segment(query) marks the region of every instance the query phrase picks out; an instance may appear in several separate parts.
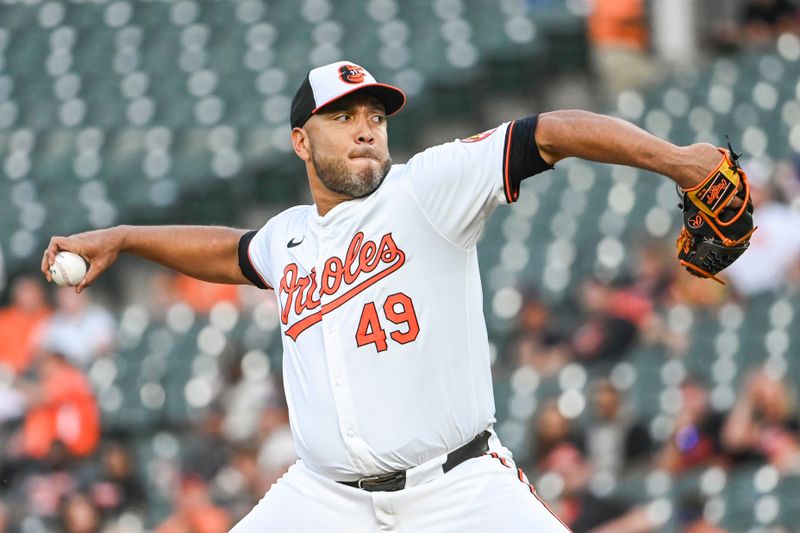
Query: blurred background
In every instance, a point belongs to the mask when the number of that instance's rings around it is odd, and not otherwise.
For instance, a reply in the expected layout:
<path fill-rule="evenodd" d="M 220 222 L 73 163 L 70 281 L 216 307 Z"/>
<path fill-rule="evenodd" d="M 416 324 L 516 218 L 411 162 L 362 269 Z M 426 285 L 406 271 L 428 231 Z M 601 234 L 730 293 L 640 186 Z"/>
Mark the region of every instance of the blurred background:
<path fill-rule="evenodd" d="M 558 108 L 577 107 L 619 116 L 679 145 L 705 140 L 722 146 L 728 134 L 752 180 L 758 227 L 749 252 L 724 274 L 727 286 L 695 279 L 679 269 L 672 255 L 681 215 L 673 182 L 637 170 L 569 160 L 523 183 L 519 204 L 496 210 L 479 247 L 492 352 L 499 433 L 542 496 L 574 531 L 791 532 L 800 528 L 800 295 L 800 15 L 791 0 L 346 0 L 2 1 L 0 9 L 0 532 L 191 531 L 201 533 L 228 531 L 295 459 L 281 384 L 281 345 L 273 295 L 250 288 L 207 285 L 125 257 L 84 295 L 47 287 L 37 269 L 48 237 L 119 224 L 220 224 L 256 228 L 287 206 L 310 201 L 303 167 L 290 151 L 288 117 L 291 96 L 308 69 L 339 59 L 351 60 L 408 92 L 409 106 L 389 124 L 396 163 L 425 147 L 476 133 L 508 120 Z"/>

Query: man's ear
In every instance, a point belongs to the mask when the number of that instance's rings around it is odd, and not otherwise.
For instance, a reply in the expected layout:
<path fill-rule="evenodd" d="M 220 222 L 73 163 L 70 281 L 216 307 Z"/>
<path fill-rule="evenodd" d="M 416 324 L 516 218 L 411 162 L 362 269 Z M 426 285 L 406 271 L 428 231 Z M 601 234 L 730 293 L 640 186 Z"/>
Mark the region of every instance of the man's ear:
<path fill-rule="evenodd" d="M 291 133 L 291 140 L 293 148 L 298 157 L 304 161 L 311 161 L 311 153 L 310 140 L 306 129 L 298 127 L 294 127 Z"/>

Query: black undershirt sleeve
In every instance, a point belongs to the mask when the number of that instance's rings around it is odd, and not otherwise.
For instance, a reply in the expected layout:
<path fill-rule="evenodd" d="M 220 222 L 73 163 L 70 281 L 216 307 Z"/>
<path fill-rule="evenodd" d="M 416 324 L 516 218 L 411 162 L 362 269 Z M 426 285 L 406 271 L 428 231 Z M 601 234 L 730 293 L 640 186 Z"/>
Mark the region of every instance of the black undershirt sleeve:
<path fill-rule="evenodd" d="M 506 200 L 510 204 L 518 199 L 520 184 L 524 179 L 544 171 L 554 168 L 542 158 L 535 139 L 535 133 L 538 122 L 538 115 L 535 115 L 514 121 L 509 125 L 506 132 L 503 165 L 503 175 Z"/>
<path fill-rule="evenodd" d="M 256 229 L 243 234 L 239 240 L 238 249 L 239 266 L 242 273 L 253 285 L 261 289 L 271 289 L 263 280 L 255 269 L 250 259 L 248 251 L 250 243 L 257 233 Z"/>

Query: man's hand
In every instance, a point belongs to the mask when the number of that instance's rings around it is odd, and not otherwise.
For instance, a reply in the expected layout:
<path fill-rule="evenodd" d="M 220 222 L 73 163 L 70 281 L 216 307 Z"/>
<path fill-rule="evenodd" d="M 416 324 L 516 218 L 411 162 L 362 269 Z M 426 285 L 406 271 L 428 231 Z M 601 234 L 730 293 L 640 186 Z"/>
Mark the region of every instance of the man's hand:
<path fill-rule="evenodd" d="M 99 275 L 111 266 L 116 260 L 121 250 L 124 239 L 124 230 L 121 226 L 71 235 L 67 237 L 59 236 L 52 237 L 48 246 L 44 253 L 41 264 L 41 269 L 48 281 L 52 281 L 49 270 L 55 259 L 56 254 L 61 251 L 67 251 L 75 253 L 83 257 L 89 264 L 89 268 L 85 277 L 75 288 L 76 292 L 80 293 L 97 279 Z"/>

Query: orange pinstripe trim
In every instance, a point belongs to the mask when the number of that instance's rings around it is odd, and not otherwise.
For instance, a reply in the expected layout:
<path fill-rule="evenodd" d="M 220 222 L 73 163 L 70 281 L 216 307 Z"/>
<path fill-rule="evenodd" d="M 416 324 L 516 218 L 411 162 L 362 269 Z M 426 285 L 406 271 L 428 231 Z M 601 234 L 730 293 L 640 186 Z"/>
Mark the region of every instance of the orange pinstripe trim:
<path fill-rule="evenodd" d="M 554 517 L 563 525 L 566 530 L 572 533 L 572 530 L 553 512 L 550 508 L 538 495 L 535 490 L 531 490 L 534 496 L 547 510 Z"/>
<path fill-rule="evenodd" d="M 571 529 L 562 521 L 538 495 L 531 483 L 527 482 L 523 472 L 521 468 L 517 468 L 517 476 L 520 481 L 528 487 L 531 493 L 545 508 L 565 529 L 571 533 L 573 533 Z M 505 459 L 501 457 L 495 452 L 489 452 L 483 455 L 488 455 L 499 460 L 506 468 L 511 468 Z"/>
<path fill-rule="evenodd" d="M 509 166 L 511 145 L 512 141 L 513 129 L 516 121 L 512 121 L 509 125 L 506 134 L 506 141 L 504 163 L 503 173 L 504 175 L 504 190 L 507 203 L 512 203 L 516 201 L 518 197 L 518 191 L 514 192 L 511 188 L 510 179 L 508 168 Z"/>
<path fill-rule="evenodd" d="M 499 460 L 503 466 L 507 468 L 511 468 L 511 466 L 510 466 L 505 458 L 501 457 L 495 452 L 491 452 L 487 454 L 494 458 Z"/>
<path fill-rule="evenodd" d="M 546 510 L 562 524 L 567 531 L 572 531 L 550 508 L 538 495 L 534 488 L 532 484 L 526 481 L 524 474 L 521 468 L 518 468 L 518 477 L 520 481 L 527 485 L 532 495 L 544 506 Z"/>

